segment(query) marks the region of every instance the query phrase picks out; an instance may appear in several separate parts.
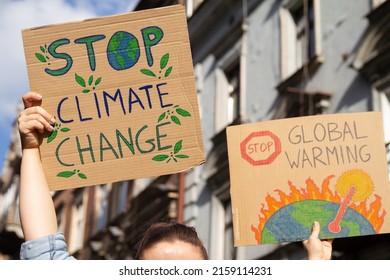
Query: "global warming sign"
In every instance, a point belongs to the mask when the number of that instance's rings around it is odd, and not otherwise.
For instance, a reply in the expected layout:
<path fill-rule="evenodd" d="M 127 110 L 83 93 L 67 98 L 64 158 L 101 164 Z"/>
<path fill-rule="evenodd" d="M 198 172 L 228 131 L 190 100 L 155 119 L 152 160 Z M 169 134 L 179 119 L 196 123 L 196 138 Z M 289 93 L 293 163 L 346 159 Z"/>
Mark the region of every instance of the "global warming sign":
<path fill-rule="evenodd" d="M 40 92 L 43 97 L 42 106 L 56 118 L 55 130 L 46 136 L 40 148 L 44 169 L 50 188 L 56 190 L 99 184 L 143 177 L 148 177 L 181 172 L 204 162 L 204 152 L 185 11 L 182 5 L 168 7 L 82 21 L 27 29 L 22 32 L 31 91 Z"/>
<path fill-rule="evenodd" d="M 361 112 L 363 113 L 333 114 L 277 120 L 227 127 L 231 190 L 235 246 L 301 241 L 308 238 L 314 221 L 320 222 L 321 226 L 320 238 L 333 238 L 377 234 L 390 232 L 390 188 L 381 115 L 377 112 Z"/>

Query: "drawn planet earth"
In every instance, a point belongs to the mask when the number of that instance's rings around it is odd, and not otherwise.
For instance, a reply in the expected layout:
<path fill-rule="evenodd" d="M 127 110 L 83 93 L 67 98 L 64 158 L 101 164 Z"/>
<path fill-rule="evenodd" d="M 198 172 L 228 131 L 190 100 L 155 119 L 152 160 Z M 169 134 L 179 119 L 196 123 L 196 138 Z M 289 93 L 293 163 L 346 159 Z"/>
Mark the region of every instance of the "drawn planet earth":
<path fill-rule="evenodd" d="M 341 204 L 323 200 L 304 200 L 289 204 L 281 208 L 270 217 L 263 228 L 261 243 L 266 244 L 284 242 L 294 240 L 300 241 L 306 239 L 310 236 L 313 221 L 317 220 L 321 225 L 321 229 L 320 238 L 328 238 L 354 236 L 375 234 L 375 231 L 370 222 L 358 212 L 350 208 L 347 209 L 340 223 L 341 230 L 338 234 L 333 233 L 328 230 L 328 225 L 336 216 L 337 212 Z"/>
<path fill-rule="evenodd" d="M 136 64 L 139 58 L 140 54 L 139 44 L 137 38 L 133 35 L 127 32 L 121 31 L 117 31 L 111 38 L 107 46 L 107 50 L 108 60 L 111 66 L 116 70 L 122 70 L 130 68 Z"/>

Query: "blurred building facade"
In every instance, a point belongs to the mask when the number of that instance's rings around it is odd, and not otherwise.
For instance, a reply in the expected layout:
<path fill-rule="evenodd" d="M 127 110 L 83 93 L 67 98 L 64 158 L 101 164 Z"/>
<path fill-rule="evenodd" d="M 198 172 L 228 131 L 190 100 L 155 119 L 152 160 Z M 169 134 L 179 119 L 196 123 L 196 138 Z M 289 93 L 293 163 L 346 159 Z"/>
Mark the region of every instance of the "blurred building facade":
<path fill-rule="evenodd" d="M 390 1 L 378 0 L 191 0 L 184 1 L 144 0 L 139 2 L 136 11 L 179 3 L 186 5 L 187 15 L 202 126 L 207 159 L 205 164 L 184 173 L 63 191 L 53 193 L 60 230 L 65 233 L 71 253 L 81 259 L 132 259 L 139 241 L 147 226 L 156 221 L 176 220 L 195 227 L 205 244 L 211 259 L 302 259 L 306 257 L 300 242 L 289 244 L 233 247 L 233 231 L 226 135 L 226 129 L 229 125 L 308 115 L 369 111 L 382 111 L 388 159 L 390 164 L 390 49 Z M 16 125 L 0 183 L 0 258 L 17 258 L 20 244 L 23 240 L 18 217 L 18 192 L 21 154 Z M 334 243 L 334 259 L 390 259 L 390 234 L 374 236 L 338 239 Z"/>

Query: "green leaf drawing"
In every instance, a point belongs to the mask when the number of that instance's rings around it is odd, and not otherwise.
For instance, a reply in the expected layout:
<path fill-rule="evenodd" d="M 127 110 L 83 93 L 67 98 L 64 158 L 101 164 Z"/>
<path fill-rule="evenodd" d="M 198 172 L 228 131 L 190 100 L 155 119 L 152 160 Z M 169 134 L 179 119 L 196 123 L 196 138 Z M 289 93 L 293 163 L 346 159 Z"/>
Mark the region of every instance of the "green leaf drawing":
<path fill-rule="evenodd" d="M 35 55 L 38 59 L 38 60 L 42 62 L 46 62 L 47 61 L 45 57 L 41 54 L 39 53 L 35 53 Z"/>
<path fill-rule="evenodd" d="M 159 116 L 158 121 L 159 122 L 165 118 L 166 114 L 166 112 L 163 113 Z"/>
<path fill-rule="evenodd" d="M 83 87 L 87 87 L 86 86 L 85 80 L 80 76 L 76 74 L 78 73 L 75 73 L 75 79 L 78 84 Z"/>
<path fill-rule="evenodd" d="M 181 140 L 177 142 L 174 147 L 174 154 L 177 154 L 182 148 L 182 140 Z"/>
<path fill-rule="evenodd" d="M 78 84 L 84 88 L 82 91 L 82 93 L 88 93 L 95 89 L 95 85 L 96 86 L 101 83 L 102 78 L 100 77 L 95 80 L 95 83 L 94 80 L 94 76 L 92 75 L 89 76 L 87 81 L 82 77 L 75 73 L 75 79 Z M 92 89 L 90 88 L 91 86 L 92 88 Z M 88 86 L 87 84 L 88 82 Z M 93 84 L 94 82 L 94 86 Z"/>
<path fill-rule="evenodd" d="M 65 171 L 58 173 L 57 176 L 58 177 L 68 178 L 72 176 L 77 172 L 74 171 Z"/>
<path fill-rule="evenodd" d="M 101 82 L 102 78 L 100 76 L 95 82 L 95 86 L 96 86 Z"/>
<path fill-rule="evenodd" d="M 178 159 L 182 159 L 189 158 L 189 156 L 184 154 L 177 154 L 181 151 L 182 147 L 182 144 L 183 140 L 180 140 L 174 145 L 173 152 L 170 152 L 170 155 L 166 155 L 164 154 L 153 157 L 154 162 L 155 161 L 159 161 L 161 162 L 166 160 L 166 163 L 169 163 L 172 159 L 174 162 L 178 162 Z"/>
<path fill-rule="evenodd" d="M 58 133 L 58 130 L 54 130 L 49 136 L 47 139 L 47 143 L 49 143 L 53 141 L 56 137 Z"/>
<path fill-rule="evenodd" d="M 180 154 L 179 155 L 175 155 L 176 158 L 189 158 L 189 156 L 188 155 Z"/>
<path fill-rule="evenodd" d="M 179 125 L 181 125 L 181 123 L 178 117 L 174 116 L 171 116 L 171 120 L 175 123 Z"/>
<path fill-rule="evenodd" d="M 40 50 L 44 53 L 45 53 L 45 50 L 43 46 L 40 46 Z"/>
<path fill-rule="evenodd" d="M 187 117 L 192 115 L 187 111 L 183 109 L 179 108 L 177 108 L 176 111 L 178 114 L 184 117 Z"/>
<path fill-rule="evenodd" d="M 169 76 L 171 72 L 173 67 L 171 67 L 173 66 L 169 67 L 166 71 L 164 76 L 167 77 Z"/>
<path fill-rule="evenodd" d="M 141 69 L 141 71 L 140 69 L 141 73 L 146 74 L 144 75 L 156 77 L 156 75 L 151 70 L 145 69 Z"/>
<path fill-rule="evenodd" d="M 66 132 L 70 131 L 70 129 L 65 127 L 61 129 L 61 132 Z"/>
<path fill-rule="evenodd" d="M 93 80 L 93 76 L 92 74 L 89 78 L 88 83 L 90 85 L 92 85 Z"/>
<path fill-rule="evenodd" d="M 82 179 L 87 179 L 87 176 L 86 175 L 82 173 L 78 173 L 78 176 Z"/>
<path fill-rule="evenodd" d="M 170 156 L 166 155 L 162 154 L 164 155 L 158 155 L 152 158 L 152 160 L 157 161 L 163 161 L 169 157 Z"/>
<path fill-rule="evenodd" d="M 161 70 L 165 68 L 168 62 L 169 58 L 169 53 L 167 53 L 161 58 L 160 62 L 160 66 Z"/>

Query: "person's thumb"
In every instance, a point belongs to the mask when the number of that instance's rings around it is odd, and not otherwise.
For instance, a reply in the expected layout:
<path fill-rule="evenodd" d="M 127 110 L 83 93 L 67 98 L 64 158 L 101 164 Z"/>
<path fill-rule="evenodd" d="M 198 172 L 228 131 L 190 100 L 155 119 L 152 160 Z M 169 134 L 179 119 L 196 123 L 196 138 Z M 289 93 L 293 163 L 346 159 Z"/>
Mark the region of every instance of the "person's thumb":
<path fill-rule="evenodd" d="M 319 236 L 319 235 L 321 228 L 319 222 L 315 221 L 314 220 L 312 227 L 312 232 L 310 237 L 312 238 L 316 238 L 316 240 Z"/>

